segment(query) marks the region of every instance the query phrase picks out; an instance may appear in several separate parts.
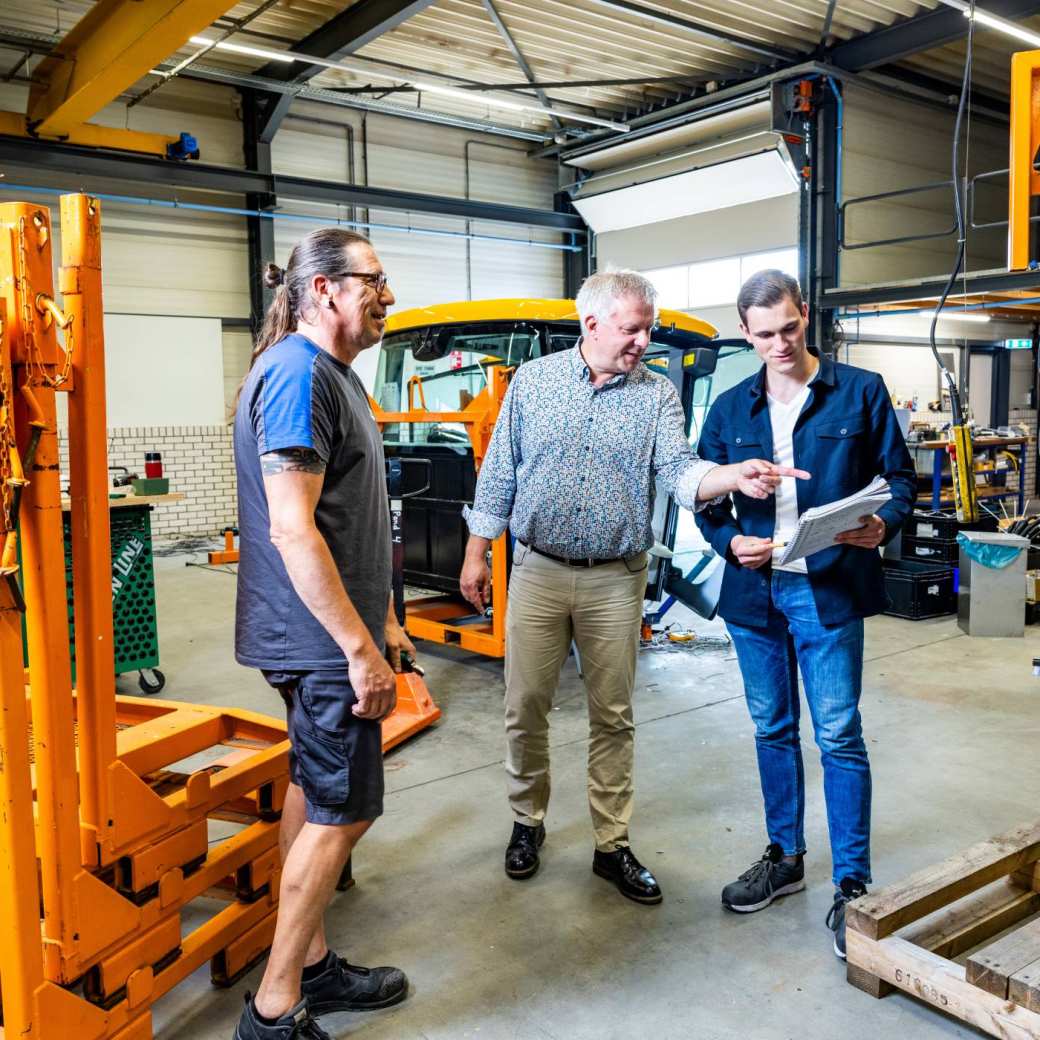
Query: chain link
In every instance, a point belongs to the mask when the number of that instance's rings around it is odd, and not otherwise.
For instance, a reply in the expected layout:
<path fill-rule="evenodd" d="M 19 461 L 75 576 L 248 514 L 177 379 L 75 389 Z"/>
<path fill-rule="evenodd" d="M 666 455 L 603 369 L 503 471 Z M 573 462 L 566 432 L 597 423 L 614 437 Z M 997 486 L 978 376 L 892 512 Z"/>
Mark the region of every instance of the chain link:
<path fill-rule="evenodd" d="M 54 319 L 56 324 L 63 330 L 65 341 L 63 348 L 64 359 L 60 372 L 53 377 L 48 374 L 36 339 L 34 305 L 41 306 L 38 301 L 43 300 L 54 304 L 53 300 L 45 294 L 34 294 L 29 283 L 27 247 L 28 237 L 25 216 L 19 219 L 18 246 L 18 286 L 22 299 L 22 309 L 25 350 L 25 386 L 48 386 L 56 389 L 68 381 L 71 372 L 74 344 L 72 325 L 73 317 L 62 316 L 62 320 Z"/>
<path fill-rule="evenodd" d="M 0 505 L 2 505 L 2 527 L 0 533 L 5 535 L 13 529 L 13 507 L 14 487 L 10 480 L 13 476 L 12 453 L 17 451 L 14 430 L 14 403 L 7 375 L 10 362 L 10 355 L 6 338 L 7 330 L 0 321 Z"/>

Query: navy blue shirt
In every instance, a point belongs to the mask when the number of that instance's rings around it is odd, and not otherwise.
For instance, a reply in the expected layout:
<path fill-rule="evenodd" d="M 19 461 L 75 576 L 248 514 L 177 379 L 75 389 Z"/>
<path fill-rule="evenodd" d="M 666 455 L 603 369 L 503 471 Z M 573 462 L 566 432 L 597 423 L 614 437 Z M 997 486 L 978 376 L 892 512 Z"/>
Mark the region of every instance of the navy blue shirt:
<path fill-rule="evenodd" d="M 854 494 L 880 474 L 888 480 L 893 498 L 877 512 L 886 525 L 885 542 L 893 538 L 912 511 L 916 493 L 916 474 L 883 379 L 878 374 L 821 358 L 819 368 L 809 387 L 809 396 L 794 429 L 794 465 L 811 473 L 811 480 L 796 480 L 798 512 Z M 738 534 L 772 539 L 775 525 L 775 499 L 756 500 L 737 493 L 697 513 L 696 522 L 716 553 L 727 558 L 719 607 L 720 615 L 736 624 L 759 627 L 767 625 L 771 567 L 743 568 L 730 551 L 730 541 Z M 820 622 L 832 625 L 881 612 L 887 604 L 879 552 L 854 546 L 837 545 L 805 558 Z M 774 460 L 764 367 L 720 396 L 708 412 L 699 445 L 701 458 L 724 464 L 756 458 Z"/>
<path fill-rule="evenodd" d="M 302 335 L 291 334 L 259 355 L 244 384 L 234 421 L 234 447 L 237 475 L 240 548 L 236 610 L 236 658 L 241 664 L 271 670 L 319 670 L 345 667 L 343 651 L 295 593 L 280 554 L 270 540 L 270 518 L 259 456 L 292 446 L 313 448 L 325 463 L 323 486 L 315 512 L 315 524 L 327 543 L 347 593 L 378 648 L 383 647 L 391 584 L 391 544 L 382 442 L 363 385 L 352 369 Z"/>

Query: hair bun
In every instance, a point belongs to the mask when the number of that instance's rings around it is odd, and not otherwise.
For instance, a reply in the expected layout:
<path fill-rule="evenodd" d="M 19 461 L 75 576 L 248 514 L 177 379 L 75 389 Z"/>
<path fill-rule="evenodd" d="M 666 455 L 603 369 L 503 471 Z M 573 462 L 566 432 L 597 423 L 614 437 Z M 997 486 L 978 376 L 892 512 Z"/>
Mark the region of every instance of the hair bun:
<path fill-rule="evenodd" d="M 272 263 L 268 263 L 265 269 L 263 279 L 265 286 L 272 289 L 285 284 L 285 270 Z"/>

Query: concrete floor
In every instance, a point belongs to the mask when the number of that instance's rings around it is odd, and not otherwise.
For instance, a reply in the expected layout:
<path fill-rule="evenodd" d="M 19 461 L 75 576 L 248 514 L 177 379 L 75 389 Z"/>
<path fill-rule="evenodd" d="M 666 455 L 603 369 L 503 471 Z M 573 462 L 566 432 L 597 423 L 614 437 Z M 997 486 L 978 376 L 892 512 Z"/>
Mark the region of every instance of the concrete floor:
<path fill-rule="evenodd" d="M 643 652 L 636 686 L 637 764 L 633 848 L 661 881 L 666 900 L 658 907 L 635 906 L 591 872 L 591 832 L 584 792 L 586 706 L 572 662 L 565 667 L 553 723 L 554 791 L 540 873 L 528 883 L 507 880 L 500 864 L 511 824 L 503 792 L 500 663 L 420 643 L 428 684 L 444 714 L 441 724 L 388 755 L 386 814 L 360 846 L 355 859 L 356 889 L 337 897 L 328 914 L 330 937 L 339 951 L 362 964 L 397 963 L 411 977 L 411 997 L 396 1009 L 365 1015 L 335 1015 L 322 1020 L 331 1035 L 381 1040 L 542 1040 L 637 1038 L 875 1040 L 880 1035 L 918 1040 L 982 1035 L 900 994 L 877 1002 L 846 985 L 823 922 L 831 902 L 830 865 L 818 761 L 810 734 L 806 738 L 808 889 L 758 914 L 740 917 L 721 910 L 718 890 L 756 858 L 765 844 L 752 735 L 733 652 Z M 1038 814 L 1040 681 L 1031 675 L 1031 658 L 1040 655 L 1040 629 L 1027 630 L 1026 640 L 969 640 L 951 619 L 913 623 L 881 617 L 869 621 L 863 711 L 874 772 L 874 874 L 882 885 Z M 277 714 L 281 703 L 256 674 L 235 664 L 232 654 L 234 576 L 185 565 L 184 556 L 157 560 L 163 698 L 240 705 Z M 160 1003 L 155 1017 L 161 1040 L 231 1038 L 244 992 L 258 983 L 259 969 L 231 992 L 212 989 L 203 969 Z M 119 688 L 137 693 L 131 676 Z"/>

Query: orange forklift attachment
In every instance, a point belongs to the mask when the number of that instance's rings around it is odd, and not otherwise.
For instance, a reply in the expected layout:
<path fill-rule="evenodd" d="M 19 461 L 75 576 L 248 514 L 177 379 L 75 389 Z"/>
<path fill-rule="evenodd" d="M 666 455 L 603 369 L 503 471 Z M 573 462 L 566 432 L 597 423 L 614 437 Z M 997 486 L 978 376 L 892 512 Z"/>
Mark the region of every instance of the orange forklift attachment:
<path fill-rule="evenodd" d="M 1040 50 L 1016 52 L 1012 55 L 1011 74 L 1009 186 L 1008 270 L 1026 270 L 1036 258 L 1030 255 L 1032 198 L 1040 193 L 1040 172 L 1036 171 L 1037 154 L 1040 143 Z"/>
<path fill-rule="evenodd" d="M 238 563 L 240 555 L 239 550 L 234 547 L 234 539 L 238 534 L 237 528 L 228 527 L 223 530 L 224 540 L 224 551 L 209 551 L 208 556 L 208 562 L 211 566 Z"/>
<path fill-rule="evenodd" d="M 433 701 L 423 678 L 416 671 L 407 671 L 396 675 L 396 690 L 397 702 L 394 712 L 382 721 L 382 748 L 383 754 L 440 719 L 441 711 Z"/>
<path fill-rule="evenodd" d="M 209 959 L 213 980 L 226 985 L 264 953 L 273 932 L 279 885 L 278 821 L 288 783 L 288 744 L 284 722 L 247 711 L 115 696 L 101 282 L 100 203 L 86 195 L 62 197 L 61 306 L 54 301 L 50 216 L 45 208 L 23 203 L 0 204 L 0 644 L 0 991 L 3 1016 L 0 1038 L 29 1040 L 148 1040 L 153 1036 L 151 1006 Z M 68 393 L 72 568 L 77 688 L 72 687 L 58 462 L 56 391 Z M 22 619 L 29 667 L 22 667 Z"/>

